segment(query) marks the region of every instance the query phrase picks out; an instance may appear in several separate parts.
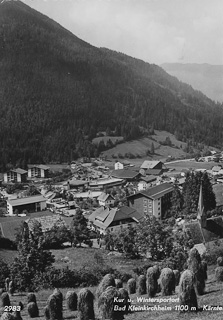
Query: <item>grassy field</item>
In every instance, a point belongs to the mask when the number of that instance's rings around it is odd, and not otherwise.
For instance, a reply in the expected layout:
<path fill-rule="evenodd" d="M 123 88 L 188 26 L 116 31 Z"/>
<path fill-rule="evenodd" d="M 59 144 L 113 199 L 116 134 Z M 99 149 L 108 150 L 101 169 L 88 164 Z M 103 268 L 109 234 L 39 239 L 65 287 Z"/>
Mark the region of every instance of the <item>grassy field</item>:
<path fill-rule="evenodd" d="M 135 156 L 146 157 L 149 159 L 160 159 L 165 160 L 168 156 L 177 157 L 185 156 L 187 154 L 183 150 L 186 144 L 186 143 L 176 140 L 175 136 L 165 131 L 159 131 L 155 130 L 155 134 L 149 137 L 136 140 L 129 141 L 116 145 L 115 147 L 105 151 L 103 154 L 110 158 L 114 155 L 114 156 L 118 157 L 120 154 L 124 157 L 126 153 L 130 153 Z M 162 143 L 167 139 L 165 138 L 169 137 L 172 143 L 173 147 L 162 145 Z M 155 149 L 155 154 L 147 157 L 147 150 L 151 150 L 152 142 Z M 102 137 L 105 138 L 107 137 Z M 132 163 L 132 158 L 131 161 Z"/>
<path fill-rule="evenodd" d="M 218 165 L 218 163 L 214 162 L 197 162 L 194 160 L 191 161 L 187 160 L 180 160 L 182 161 L 178 161 L 171 163 L 167 163 L 164 165 L 168 168 L 175 168 L 176 171 L 180 171 L 183 169 L 194 169 L 192 170 L 200 169 L 204 169 L 209 170 L 214 166 Z M 219 163 L 220 165 L 222 164 L 220 163 Z"/>
<path fill-rule="evenodd" d="M 158 307 L 171 308 L 171 310 L 143 311 L 136 311 L 125 316 L 125 319 L 130 320 L 142 320 L 146 319 L 153 320 L 176 320 L 180 319 L 207 320 L 211 319 L 214 320 L 219 320 L 223 318 L 223 311 L 206 311 L 202 306 L 223 306 L 222 297 L 223 292 L 222 283 L 216 283 L 214 278 L 213 269 L 212 267 L 208 273 L 208 279 L 206 285 L 206 294 L 198 297 L 198 301 L 199 311 L 196 313 L 185 313 L 183 314 L 176 310 L 178 304 L 179 306 L 178 297 L 178 288 L 177 286 L 175 295 L 164 297 L 176 300 L 172 302 L 163 302 L 159 301 L 153 302 L 139 302 L 138 300 L 140 296 L 136 294 L 130 295 L 132 305 L 144 307 L 144 306 L 151 307 L 156 305 Z M 40 311 L 40 317 L 37 319 L 44 320 L 44 309 L 47 299 L 52 292 L 52 290 L 43 290 L 36 293 L 38 306 Z M 26 320 L 30 319 L 27 312 L 27 300 L 26 293 L 16 293 L 11 297 L 11 305 L 17 305 L 21 300 L 24 305 L 24 309 L 21 313 L 23 319 Z M 76 311 L 72 312 L 67 309 L 65 298 L 63 304 L 63 319 L 71 319 L 78 318 L 78 312 Z M 101 319 L 97 306 L 97 300 L 95 299 L 94 307 L 95 311 L 96 319 Z M 81 289 L 64 288 L 66 289 L 61 289 L 64 297 L 65 297 L 67 291 L 71 289 L 77 292 Z M 96 286 L 88 288 L 95 294 L 96 290 Z M 156 299 L 162 298 L 161 294 L 157 294 Z M 145 295 L 141 297 L 147 298 L 147 296 Z"/>

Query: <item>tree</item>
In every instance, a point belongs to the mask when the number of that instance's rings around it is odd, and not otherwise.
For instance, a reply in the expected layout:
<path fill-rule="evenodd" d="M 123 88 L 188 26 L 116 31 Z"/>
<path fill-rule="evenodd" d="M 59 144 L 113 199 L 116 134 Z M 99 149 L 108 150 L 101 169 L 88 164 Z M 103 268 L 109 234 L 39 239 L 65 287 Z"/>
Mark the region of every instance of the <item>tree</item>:
<path fill-rule="evenodd" d="M 174 187 L 173 194 L 172 192 L 171 202 L 170 215 L 175 217 L 176 218 L 181 214 L 183 206 L 183 197 L 179 188 L 177 184 L 175 184 Z"/>
<path fill-rule="evenodd" d="M 126 258 L 134 259 L 139 257 L 138 245 L 137 247 L 136 241 L 137 233 L 135 228 L 131 226 L 127 228 L 122 230 L 114 236 L 114 244 L 117 249 L 119 252 L 123 252 Z"/>
<path fill-rule="evenodd" d="M 87 244 L 91 247 L 92 243 L 90 239 L 90 231 L 87 226 L 87 220 L 83 215 L 81 210 L 79 208 L 76 213 L 76 214 L 71 222 L 71 232 L 72 244 L 75 246 L 79 245 L 80 247 L 82 242 Z"/>
<path fill-rule="evenodd" d="M 43 234 L 40 223 L 35 222 L 33 226 L 32 231 L 30 231 L 28 224 L 24 221 L 17 234 L 16 238 L 17 244 L 18 254 L 10 268 L 10 273 L 18 289 L 23 291 L 28 290 L 36 290 L 33 286 L 33 280 L 44 273 L 48 268 L 52 266 L 53 262 L 55 261 L 54 257 L 50 251 L 44 250 L 43 245 L 44 239 Z"/>
<path fill-rule="evenodd" d="M 149 252 L 151 256 L 152 260 L 158 260 L 163 259 L 170 256 L 173 247 L 173 243 L 172 230 L 170 227 L 165 225 L 154 217 L 146 216 L 137 226 L 137 231 L 136 244 L 139 249 L 139 251 L 145 254 Z"/>
<path fill-rule="evenodd" d="M 183 210 L 185 214 L 188 214 L 197 212 L 199 196 L 201 182 L 202 183 L 203 201 L 205 211 L 208 211 L 213 209 L 216 207 L 216 203 L 215 194 L 214 194 L 210 180 L 206 172 L 204 173 L 200 172 L 196 173 L 196 174 L 192 172 L 193 173 L 187 173 L 186 178 L 186 180 L 183 186 Z"/>
<path fill-rule="evenodd" d="M 156 152 L 155 151 L 154 143 L 152 141 L 151 147 L 151 151 L 150 151 L 152 155 Z"/>

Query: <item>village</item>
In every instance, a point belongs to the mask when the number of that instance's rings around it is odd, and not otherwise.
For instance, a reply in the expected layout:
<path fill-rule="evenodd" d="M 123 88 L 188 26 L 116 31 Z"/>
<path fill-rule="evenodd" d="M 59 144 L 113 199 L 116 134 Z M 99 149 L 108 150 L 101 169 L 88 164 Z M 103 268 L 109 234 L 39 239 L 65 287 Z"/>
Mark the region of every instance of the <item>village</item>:
<path fill-rule="evenodd" d="M 159 160 L 142 160 L 141 165 L 137 165 L 133 162 L 121 159 L 111 162 L 106 159 L 97 159 L 74 161 L 59 172 L 53 172 L 49 165 L 29 165 L 27 171 L 19 168 L 9 170 L 2 175 L 1 190 L 1 196 L 0 237 L 15 241 L 15 231 L 21 221 L 27 221 L 30 225 L 35 220 L 40 222 L 44 232 L 51 230 L 55 226 L 65 225 L 69 228 L 71 221 L 80 208 L 88 222 L 89 229 L 102 237 L 108 232 L 118 232 L 131 226 L 135 226 L 146 216 L 154 217 L 161 221 L 170 218 L 170 211 L 173 191 L 176 186 L 181 192 L 188 172 L 206 172 L 211 182 L 216 200 L 216 207 L 221 214 L 223 203 L 223 177 L 222 154 L 213 151 L 211 156 L 194 159 L 169 162 L 163 162 Z M 212 230 L 205 230 L 209 240 L 204 239 L 198 220 L 189 221 L 182 218 L 175 219 L 175 223 L 185 227 L 189 225 L 192 229 L 196 229 L 194 243 L 200 247 L 206 242 L 213 241 L 223 237 L 223 230 L 221 230 L 221 223 L 214 217 L 209 217 L 209 224 Z M 212 227 L 215 222 L 218 228 Z"/>

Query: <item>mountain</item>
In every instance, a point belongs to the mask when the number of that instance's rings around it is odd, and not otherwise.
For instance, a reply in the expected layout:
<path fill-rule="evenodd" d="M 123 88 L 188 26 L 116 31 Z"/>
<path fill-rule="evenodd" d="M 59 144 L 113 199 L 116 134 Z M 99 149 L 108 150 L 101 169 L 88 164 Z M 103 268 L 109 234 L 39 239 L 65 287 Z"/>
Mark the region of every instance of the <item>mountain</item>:
<path fill-rule="evenodd" d="M 199 90 L 213 100 L 218 101 L 222 103 L 223 101 L 223 89 L 222 91 L 223 83 L 223 65 L 198 64 L 165 63 L 160 66 L 171 75 L 177 77 L 179 80 L 189 84 L 197 90 Z"/>
<path fill-rule="evenodd" d="M 175 134 L 178 139 L 195 144 L 199 142 L 214 146 L 221 146 L 223 139 L 223 113 L 221 105 L 217 105 L 203 94 L 166 73 L 162 68 L 104 48 L 97 48 L 83 41 L 52 20 L 36 11 L 19 1 L 7 1 L 0 4 L 0 158 L 1 171 L 10 164 L 24 167 L 28 163 L 33 163 L 55 161 L 68 161 L 79 156 L 97 155 L 101 151 L 99 146 L 93 145 L 91 141 L 99 131 L 113 131 L 116 136 L 123 136 L 125 140 L 131 140 L 147 134 L 154 129 L 167 131 Z"/>

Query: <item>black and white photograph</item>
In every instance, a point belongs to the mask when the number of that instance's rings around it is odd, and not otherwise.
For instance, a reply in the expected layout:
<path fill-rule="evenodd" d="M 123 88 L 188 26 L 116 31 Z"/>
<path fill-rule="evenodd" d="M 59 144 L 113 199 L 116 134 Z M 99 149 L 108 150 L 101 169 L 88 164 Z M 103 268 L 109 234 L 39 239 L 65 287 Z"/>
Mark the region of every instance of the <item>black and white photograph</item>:
<path fill-rule="evenodd" d="M 223 5 L 223 0 L 0 0 L 0 320 L 181 320 L 223 320 Z"/>

